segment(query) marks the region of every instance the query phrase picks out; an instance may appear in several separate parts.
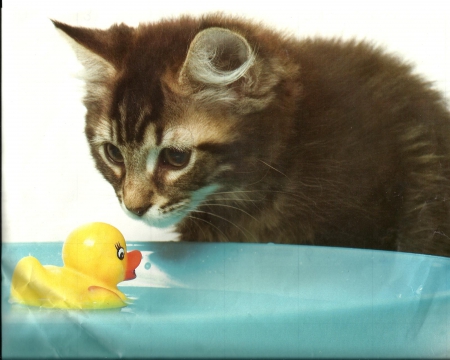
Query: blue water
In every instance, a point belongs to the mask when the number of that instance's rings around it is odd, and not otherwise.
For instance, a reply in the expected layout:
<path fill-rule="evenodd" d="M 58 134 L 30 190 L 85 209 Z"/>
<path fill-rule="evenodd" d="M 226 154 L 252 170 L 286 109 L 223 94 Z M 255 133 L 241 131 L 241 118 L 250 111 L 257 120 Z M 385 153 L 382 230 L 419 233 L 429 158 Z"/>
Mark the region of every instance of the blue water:
<path fill-rule="evenodd" d="M 118 287 L 133 301 L 126 308 L 112 310 L 68 311 L 35 308 L 8 303 L 11 273 L 20 258 L 31 254 L 45 264 L 62 265 L 61 254 L 62 243 L 2 244 L 2 357 L 79 358 L 151 358 L 252 357 L 256 358 L 323 357 L 383 357 L 450 358 L 450 258 L 377 251 L 285 245 L 242 244 L 152 243 L 128 243 L 129 250 L 140 249 L 144 256 L 134 280 L 124 282 Z"/>

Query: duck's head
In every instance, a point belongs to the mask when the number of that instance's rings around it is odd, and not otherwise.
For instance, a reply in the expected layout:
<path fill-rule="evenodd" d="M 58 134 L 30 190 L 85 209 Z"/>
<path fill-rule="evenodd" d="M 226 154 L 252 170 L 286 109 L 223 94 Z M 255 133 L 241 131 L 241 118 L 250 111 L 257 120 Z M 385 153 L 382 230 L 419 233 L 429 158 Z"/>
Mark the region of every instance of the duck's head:
<path fill-rule="evenodd" d="M 120 231 L 114 227 L 105 223 L 97 222 L 84 225 L 74 230 L 68 237 L 63 246 L 62 255 L 65 266 L 92 277 L 112 286 L 116 285 L 123 280 L 129 280 L 136 277 L 135 270 L 139 264 L 142 258 L 140 251 L 136 250 L 127 253 L 126 243 L 124 238 Z"/>

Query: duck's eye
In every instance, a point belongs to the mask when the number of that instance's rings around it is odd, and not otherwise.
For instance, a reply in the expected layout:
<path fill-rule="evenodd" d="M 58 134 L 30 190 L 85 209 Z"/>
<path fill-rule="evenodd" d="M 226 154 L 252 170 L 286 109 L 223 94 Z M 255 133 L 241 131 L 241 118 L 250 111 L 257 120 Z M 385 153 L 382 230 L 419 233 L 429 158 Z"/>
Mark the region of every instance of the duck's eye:
<path fill-rule="evenodd" d="M 191 154 L 191 150 L 181 150 L 173 148 L 164 148 L 161 152 L 161 160 L 163 165 L 168 165 L 177 168 L 181 168 L 187 165 L 190 159 Z"/>
<path fill-rule="evenodd" d="M 122 154 L 118 147 L 110 143 L 106 143 L 104 147 L 105 148 L 105 152 L 109 160 L 113 162 L 118 164 L 122 164 L 124 161 L 123 155 Z"/>
<path fill-rule="evenodd" d="M 121 260 L 123 260 L 125 256 L 125 252 L 123 247 L 122 247 L 118 242 L 115 246 L 117 250 L 117 257 Z"/>

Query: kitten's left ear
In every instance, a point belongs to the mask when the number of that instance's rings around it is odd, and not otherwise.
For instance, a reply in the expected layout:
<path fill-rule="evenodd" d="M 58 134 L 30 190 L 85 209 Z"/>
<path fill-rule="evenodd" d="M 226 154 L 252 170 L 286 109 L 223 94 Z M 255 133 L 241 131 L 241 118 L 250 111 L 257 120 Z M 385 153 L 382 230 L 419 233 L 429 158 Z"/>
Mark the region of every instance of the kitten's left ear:
<path fill-rule="evenodd" d="M 53 20 L 52 21 L 55 26 L 72 46 L 78 58 L 85 68 L 87 72 L 86 80 L 94 83 L 98 81 L 102 81 L 106 80 L 116 73 L 121 66 L 121 62 L 124 57 L 128 40 L 131 35 L 131 28 L 123 24 L 114 26 L 107 30 L 92 29 L 80 27 L 75 27 Z"/>
<path fill-rule="evenodd" d="M 180 73 L 179 79 L 180 83 L 197 83 L 205 85 L 220 86 L 225 86 L 231 84 L 244 76 L 255 61 L 255 56 L 249 44 L 245 38 L 238 34 L 229 30 L 221 28 L 209 28 L 198 33 L 191 43 L 188 53 Z"/>

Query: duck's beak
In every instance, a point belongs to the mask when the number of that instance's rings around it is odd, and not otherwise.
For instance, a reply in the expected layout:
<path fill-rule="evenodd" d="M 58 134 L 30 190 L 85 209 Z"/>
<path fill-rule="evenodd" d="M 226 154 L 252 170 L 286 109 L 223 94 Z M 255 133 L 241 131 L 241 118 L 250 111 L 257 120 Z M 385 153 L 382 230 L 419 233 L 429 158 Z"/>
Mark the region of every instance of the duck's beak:
<path fill-rule="evenodd" d="M 134 251 L 127 252 L 127 266 L 124 280 L 130 280 L 136 278 L 135 270 L 141 262 L 142 256 L 141 252 L 138 250 L 132 250 Z"/>

